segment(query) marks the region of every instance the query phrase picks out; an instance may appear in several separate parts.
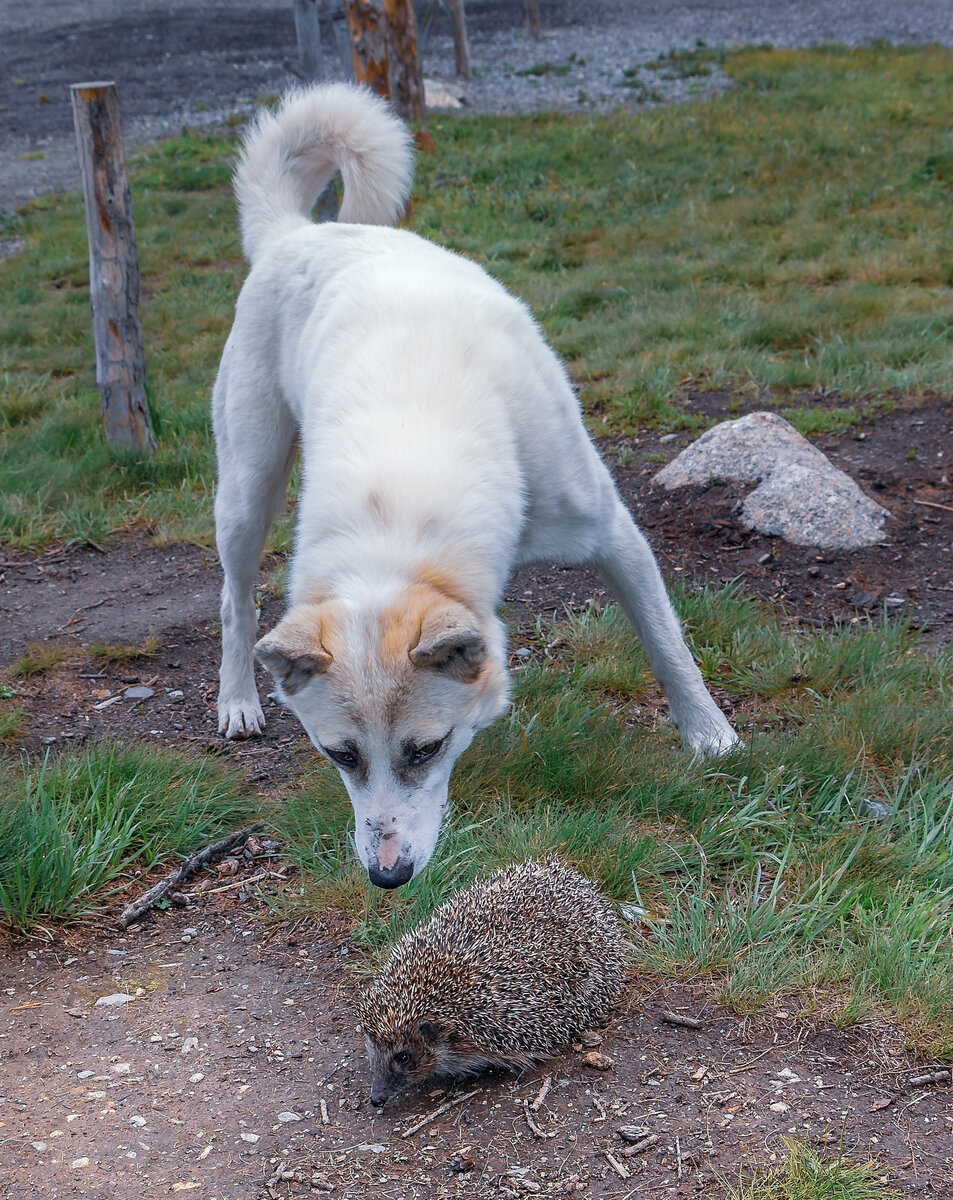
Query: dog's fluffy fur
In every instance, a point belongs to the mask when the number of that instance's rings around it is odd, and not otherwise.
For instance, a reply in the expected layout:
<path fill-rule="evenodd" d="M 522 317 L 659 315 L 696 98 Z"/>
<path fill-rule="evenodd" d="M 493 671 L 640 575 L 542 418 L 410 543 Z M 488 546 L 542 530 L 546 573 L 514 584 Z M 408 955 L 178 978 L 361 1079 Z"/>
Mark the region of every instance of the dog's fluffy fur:
<path fill-rule="evenodd" d="M 687 649 L 651 551 L 631 519 L 585 431 L 568 377 L 526 308 L 475 264 L 408 232 L 388 228 L 406 205 L 412 179 L 412 156 L 407 128 L 370 92 L 334 84 L 296 93 L 251 128 L 235 178 L 244 248 L 252 268 L 241 294 L 212 399 L 220 475 L 216 503 L 217 541 L 225 576 L 222 600 L 223 653 L 218 704 L 221 730 L 230 738 L 258 735 L 264 724 L 253 675 L 254 581 L 269 524 L 284 501 L 287 478 L 300 441 L 303 469 L 287 616 L 254 647 L 317 747 L 338 764 L 356 813 L 356 848 L 374 883 L 396 887 L 427 864 L 439 833 L 453 763 L 477 731 L 506 710 L 505 632 L 495 613 L 508 576 L 516 563 L 544 559 L 595 563 L 635 625 L 686 745 L 700 753 L 722 753 L 737 738 L 709 695 Z M 344 178 L 344 199 L 338 223 L 312 224 L 310 206 L 337 168 Z"/>

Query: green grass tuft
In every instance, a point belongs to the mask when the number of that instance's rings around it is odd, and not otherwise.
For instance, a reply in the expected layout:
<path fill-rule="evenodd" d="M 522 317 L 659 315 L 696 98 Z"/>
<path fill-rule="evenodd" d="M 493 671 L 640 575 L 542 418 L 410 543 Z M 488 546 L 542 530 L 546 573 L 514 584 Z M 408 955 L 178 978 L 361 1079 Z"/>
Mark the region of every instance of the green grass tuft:
<path fill-rule="evenodd" d="M 150 749 L 94 744 L 81 755 L 22 767 L 7 766 L 0 773 L 0 922 L 23 930 L 42 922 L 75 920 L 101 909 L 105 896 L 136 871 L 147 869 L 164 857 L 183 854 L 241 825 L 256 809 L 243 782 L 213 762 Z"/>
<path fill-rule="evenodd" d="M 753 1178 L 736 1186 L 724 1178 L 727 1200 L 900 1200 L 901 1193 L 882 1181 L 883 1168 L 874 1161 L 854 1161 L 841 1156 L 820 1155 L 809 1145 L 801 1141 L 785 1140 L 786 1158 L 782 1164 L 756 1172 Z"/>
<path fill-rule="evenodd" d="M 16 662 L 12 669 L 13 676 L 25 678 L 43 674 L 51 670 L 65 659 L 68 653 L 66 647 L 59 645 L 46 645 L 39 643 L 29 643 L 28 648 L 28 653 Z"/>

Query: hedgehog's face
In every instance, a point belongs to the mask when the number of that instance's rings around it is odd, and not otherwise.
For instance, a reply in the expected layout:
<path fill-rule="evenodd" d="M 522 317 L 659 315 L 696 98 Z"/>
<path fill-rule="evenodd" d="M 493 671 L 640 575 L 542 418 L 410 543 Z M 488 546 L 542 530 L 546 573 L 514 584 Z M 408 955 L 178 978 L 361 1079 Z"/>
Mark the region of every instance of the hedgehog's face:
<path fill-rule="evenodd" d="M 424 1020 L 416 1025 L 404 1028 L 385 1038 L 376 1038 L 365 1032 L 365 1038 L 371 1073 L 371 1104 L 378 1108 L 398 1094 L 440 1072 L 439 1035 L 437 1028 Z"/>
<path fill-rule="evenodd" d="M 356 607 L 337 601 L 298 606 L 256 646 L 257 655 L 275 676 L 284 702 L 296 713 L 317 748 L 337 765 L 355 811 L 355 848 L 374 885 L 391 889 L 406 883 L 427 864 L 435 848 L 447 802 L 450 775 L 455 762 L 477 731 L 493 721 L 508 704 L 508 678 L 503 661 L 504 630 L 495 618 L 481 626 L 469 610 L 428 586 L 416 585 L 396 594 L 389 607 Z"/>

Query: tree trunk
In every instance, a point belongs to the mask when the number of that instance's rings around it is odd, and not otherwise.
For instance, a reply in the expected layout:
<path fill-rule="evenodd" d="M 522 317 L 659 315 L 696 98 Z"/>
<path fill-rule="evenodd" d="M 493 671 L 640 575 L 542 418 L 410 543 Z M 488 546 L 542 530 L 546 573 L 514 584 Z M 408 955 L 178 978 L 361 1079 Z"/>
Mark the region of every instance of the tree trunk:
<path fill-rule="evenodd" d="M 391 100 L 398 114 L 408 120 L 422 120 L 424 110 L 424 91 L 417 44 L 415 14 L 412 0 L 347 0 L 346 9 L 352 47 L 355 78 L 357 82 L 366 84 L 379 94 Z"/>
<path fill-rule="evenodd" d="M 145 365 L 142 330 L 138 312 L 140 277 L 131 197 L 126 174 L 116 87 L 113 82 L 94 82 L 71 85 L 71 99 L 82 174 L 90 258 L 90 289 L 96 350 L 96 373 L 107 443 L 151 452 L 156 447 L 145 388 Z"/>
<path fill-rule="evenodd" d="M 525 0 L 525 14 L 527 35 L 533 40 L 539 40 L 540 34 L 540 17 L 539 0 Z"/>
<path fill-rule="evenodd" d="M 309 82 L 319 79 L 323 73 L 323 58 L 318 4 L 318 0 L 294 0 L 294 11 L 300 70 L 304 79 Z"/>
<path fill-rule="evenodd" d="M 457 76 L 469 81 L 472 76 L 464 6 L 464 0 L 448 0 L 448 4 L 452 27 L 455 52 Z"/>

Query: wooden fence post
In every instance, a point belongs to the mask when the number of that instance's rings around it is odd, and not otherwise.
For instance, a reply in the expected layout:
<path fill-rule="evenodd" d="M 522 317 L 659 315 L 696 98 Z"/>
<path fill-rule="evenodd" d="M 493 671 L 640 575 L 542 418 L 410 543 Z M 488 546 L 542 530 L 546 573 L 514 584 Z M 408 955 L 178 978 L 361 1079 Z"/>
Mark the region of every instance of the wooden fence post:
<path fill-rule="evenodd" d="M 392 101 L 397 113 L 407 120 L 422 120 L 424 110 L 424 91 L 418 51 L 413 0 L 346 0 L 346 11 L 351 40 L 355 79 Z"/>
<path fill-rule="evenodd" d="M 540 36 L 540 17 L 539 0 L 525 0 L 525 18 L 527 35 L 532 40 L 539 40 Z"/>
<path fill-rule="evenodd" d="M 452 28 L 455 53 L 457 75 L 466 80 L 470 80 L 472 75 L 464 6 L 464 0 L 448 0 L 448 4 Z"/>
<path fill-rule="evenodd" d="M 156 446 L 145 388 L 145 364 L 142 331 L 138 310 L 140 279 L 131 197 L 126 173 L 116 89 L 113 82 L 90 82 L 71 85 L 71 100 L 82 175 L 90 259 L 90 290 L 96 351 L 96 372 L 107 443 L 151 452 Z"/>
<path fill-rule="evenodd" d="M 294 12 L 300 71 L 305 80 L 309 82 L 319 79 L 323 73 L 323 58 L 318 0 L 294 0 Z"/>

